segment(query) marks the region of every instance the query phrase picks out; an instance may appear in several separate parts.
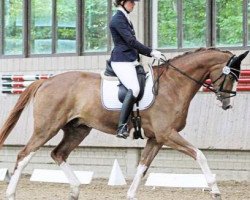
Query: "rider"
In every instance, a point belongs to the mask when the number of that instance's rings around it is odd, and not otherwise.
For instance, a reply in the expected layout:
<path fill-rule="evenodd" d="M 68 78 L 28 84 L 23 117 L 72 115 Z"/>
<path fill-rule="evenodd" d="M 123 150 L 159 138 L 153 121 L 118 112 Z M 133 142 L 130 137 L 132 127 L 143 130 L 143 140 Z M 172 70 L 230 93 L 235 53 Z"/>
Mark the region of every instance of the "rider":
<path fill-rule="evenodd" d="M 112 51 L 110 60 L 112 68 L 121 82 L 128 90 L 122 105 L 117 132 L 117 137 L 126 139 L 129 136 L 127 124 L 130 113 L 132 112 L 136 97 L 138 96 L 140 90 L 135 67 L 139 64 L 139 54 L 140 54 L 157 59 L 161 59 L 161 52 L 152 49 L 144 45 L 137 40 L 135 36 L 135 32 L 129 15 L 132 11 L 135 5 L 135 1 L 140 1 L 138 0 L 115 0 L 114 5 L 119 8 L 116 13 L 112 18 L 109 26 L 114 44 L 114 48 Z"/>

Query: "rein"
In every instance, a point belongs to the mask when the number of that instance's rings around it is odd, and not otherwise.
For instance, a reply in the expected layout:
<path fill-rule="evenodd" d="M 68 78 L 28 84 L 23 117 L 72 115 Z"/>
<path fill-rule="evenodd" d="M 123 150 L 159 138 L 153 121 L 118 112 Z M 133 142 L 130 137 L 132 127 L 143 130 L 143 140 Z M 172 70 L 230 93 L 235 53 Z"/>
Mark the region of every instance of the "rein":
<path fill-rule="evenodd" d="M 220 79 L 222 75 L 211 84 L 204 82 L 204 80 L 202 81 L 197 80 L 192 77 L 186 73 L 182 71 L 178 68 L 171 64 L 169 60 L 165 62 L 167 63 L 167 64 L 177 71 L 183 75 L 187 77 L 191 80 L 195 82 L 195 83 L 204 87 L 205 87 L 211 91 L 215 93 L 219 92 L 218 91 L 212 88 L 214 87 L 211 85 L 218 81 Z"/>
<path fill-rule="evenodd" d="M 157 72 L 157 78 L 154 80 L 152 89 L 152 93 L 156 96 L 158 95 L 159 85 L 160 81 L 159 83 L 160 77 L 161 77 L 163 73 L 166 68 L 166 66 L 160 73 L 160 61 L 158 61 Z M 151 65 L 152 67 L 155 61 L 155 59 L 154 59 Z M 166 62 L 165 60 L 164 62 Z"/>
<path fill-rule="evenodd" d="M 222 97 L 224 98 L 222 99 L 230 98 L 234 96 L 236 96 L 236 91 L 234 91 L 224 90 L 223 88 L 227 75 L 232 74 L 234 79 L 235 79 L 237 82 L 239 77 L 233 72 L 231 70 L 237 71 L 235 72 L 238 73 L 241 71 L 234 68 L 231 68 L 231 65 L 233 60 L 235 56 L 233 55 L 229 60 L 227 64 L 223 69 L 223 71 L 221 75 L 214 81 L 210 84 L 210 83 L 203 82 L 206 80 L 200 81 L 195 79 L 172 64 L 170 63 L 170 59 L 167 60 L 165 56 L 163 54 L 162 56 L 166 59 L 162 59 L 158 61 L 157 72 L 157 77 L 154 81 L 152 91 L 155 96 L 159 95 L 158 94 L 159 86 L 159 80 L 163 73 L 165 68 L 165 71 L 168 66 L 169 66 L 181 74 L 185 76 L 196 83 L 197 84 L 202 86 L 206 88 L 215 93 L 218 97 L 218 98 L 222 98 L 218 93 L 221 92 L 223 92 L 231 94 L 233 94 L 227 97 Z M 213 88 L 213 84 L 215 83 L 223 77 L 224 75 L 224 79 L 221 84 L 218 90 L 216 90 Z M 160 72 L 160 61 L 161 61 L 168 65 Z M 152 67 L 155 61 L 155 59 L 152 63 Z"/>

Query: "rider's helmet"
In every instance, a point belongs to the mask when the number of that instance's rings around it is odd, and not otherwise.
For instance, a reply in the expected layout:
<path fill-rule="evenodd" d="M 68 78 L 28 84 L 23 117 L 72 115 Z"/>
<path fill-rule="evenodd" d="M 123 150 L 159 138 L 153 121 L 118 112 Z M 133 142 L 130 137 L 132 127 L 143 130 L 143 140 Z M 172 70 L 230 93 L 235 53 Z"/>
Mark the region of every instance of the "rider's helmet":
<path fill-rule="evenodd" d="M 116 7 L 120 5 L 125 5 L 124 4 L 126 1 L 130 1 L 135 2 L 135 1 L 139 2 L 141 0 L 115 0 L 114 3 L 114 4 Z M 123 4 L 122 3 L 123 1 Z"/>

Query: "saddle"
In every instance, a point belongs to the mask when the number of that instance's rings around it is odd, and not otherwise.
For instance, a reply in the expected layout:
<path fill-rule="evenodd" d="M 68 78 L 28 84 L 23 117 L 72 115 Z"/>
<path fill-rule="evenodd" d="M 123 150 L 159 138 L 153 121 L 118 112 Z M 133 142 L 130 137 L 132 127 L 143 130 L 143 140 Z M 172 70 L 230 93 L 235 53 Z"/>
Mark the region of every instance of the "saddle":
<path fill-rule="evenodd" d="M 142 98 L 144 94 L 146 79 L 146 73 L 142 65 L 137 65 L 136 68 L 137 76 L 140 88 L 140 91 L 137 98 L 136 99 L 135 103 L 137 104 Z M 120 102 L 123 103 L 125 96 L 128 90 L 120 81 L 120 84 L 117 86 L 119 87 L 118 96 Z M 106 63 L 106 69 L 104 73 L 105 76 L 117 77 L 111 66 L 111 64 L 109 60 L 107 60 Z"/>
<path fill-rule="evenodd" d="M 140 91 L 138 96 L 136 99 L 135 103 L 137 107 L 136 112 L 136 116 L 132 110 L 131 115 L 131 119 L 134 129 L 132 130 L 134 139 L 139 139 L 139 138 L 143 139 L 144 138 L 143 136 L 144 134 L 141 125 L 141 117 L 139 111 L 139 102 L 142 98 L 144 94 L 145 89 L 146 77 L 146 73 L 142 65 L 137 65 L 136 68 L 137 76 L 140 88 Z M 124 100 L 128 90 L 121 82 L 120 83 L 118 86 L 119 87 L 118 94 L 118 98 L 121 103 L 123 103 Z M 117 77 L 111 66 L 111 64 L 109 60 L 107 60 L 106 63 L 106 69 L 104 73 L 105 76 Z"/>

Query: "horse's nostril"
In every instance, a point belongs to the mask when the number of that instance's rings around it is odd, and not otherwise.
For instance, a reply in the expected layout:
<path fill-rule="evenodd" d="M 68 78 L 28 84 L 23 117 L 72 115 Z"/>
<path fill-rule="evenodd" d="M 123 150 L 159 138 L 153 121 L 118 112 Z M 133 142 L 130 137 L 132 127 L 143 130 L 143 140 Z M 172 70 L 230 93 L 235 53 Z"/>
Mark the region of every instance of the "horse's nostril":
<path fill-rule="evenodd" d="M 227 108 L 227 109 L 231 109 L 232 107 L 232 105 L 228 105 Z"/>
<path fill-rule="evenodd" d="M 222 108 L 225 110 L 231 109 L 233 107 L 230 105 L 227 106 Z"/>

